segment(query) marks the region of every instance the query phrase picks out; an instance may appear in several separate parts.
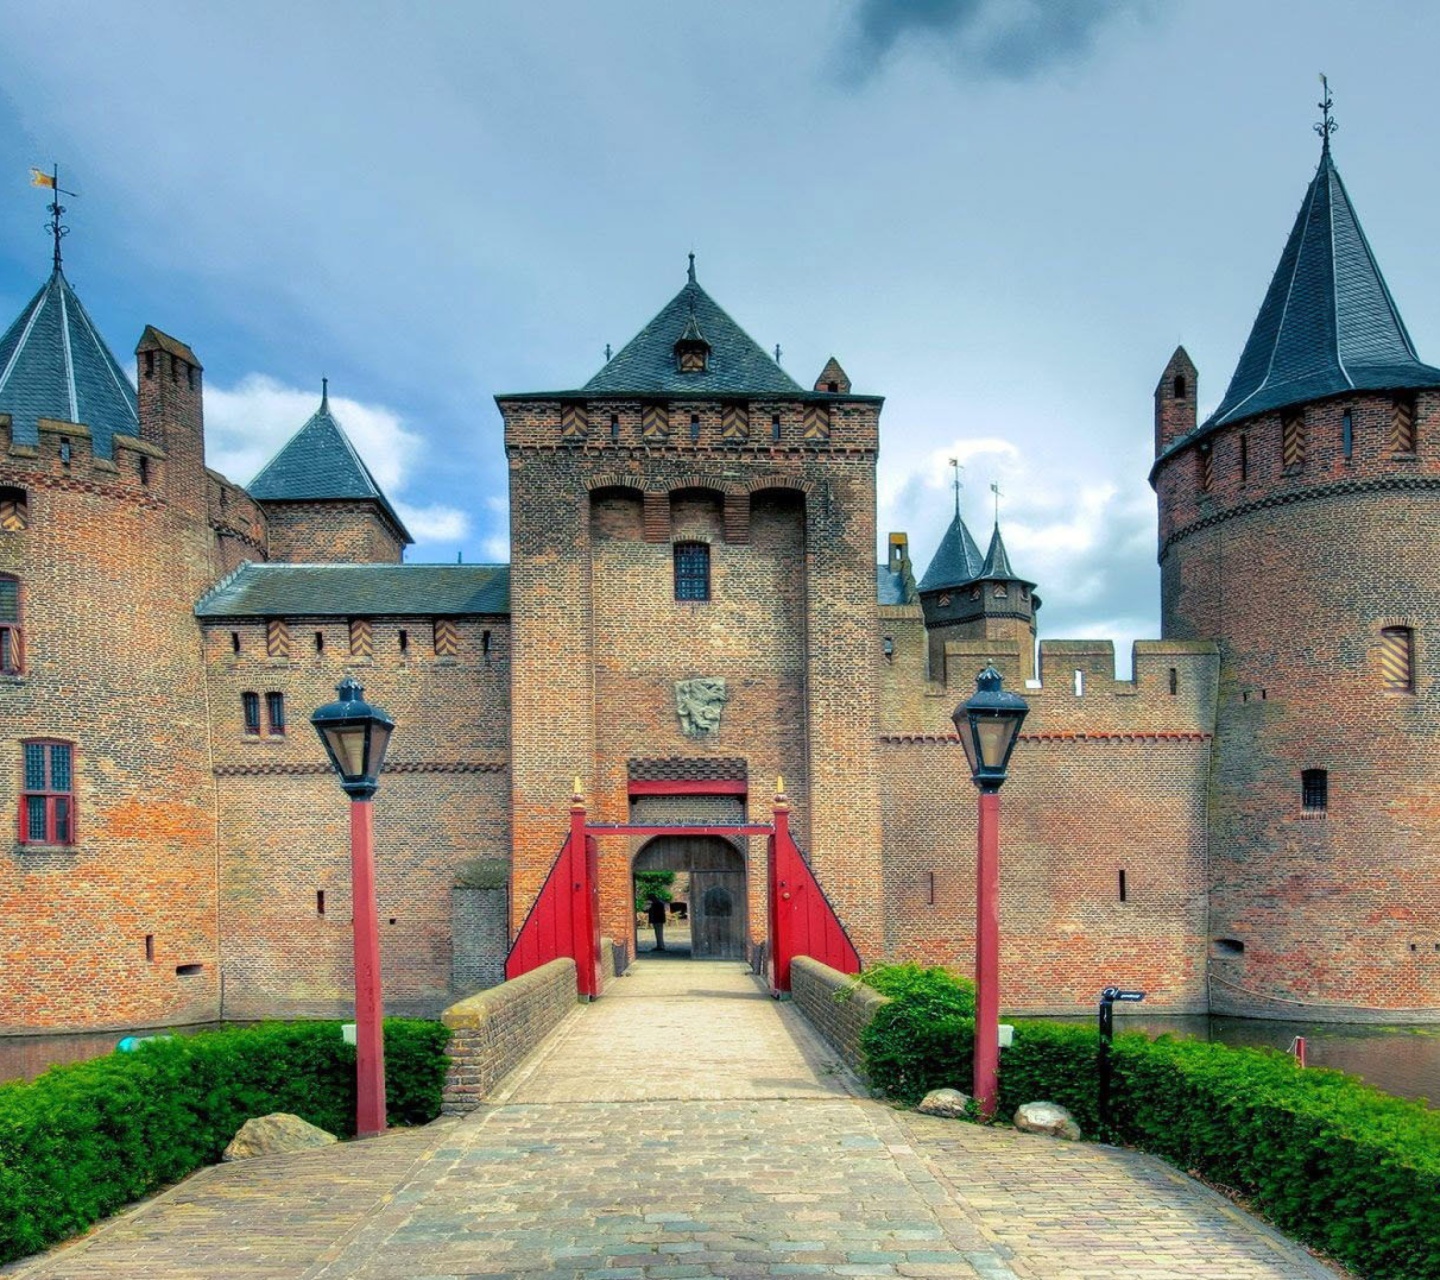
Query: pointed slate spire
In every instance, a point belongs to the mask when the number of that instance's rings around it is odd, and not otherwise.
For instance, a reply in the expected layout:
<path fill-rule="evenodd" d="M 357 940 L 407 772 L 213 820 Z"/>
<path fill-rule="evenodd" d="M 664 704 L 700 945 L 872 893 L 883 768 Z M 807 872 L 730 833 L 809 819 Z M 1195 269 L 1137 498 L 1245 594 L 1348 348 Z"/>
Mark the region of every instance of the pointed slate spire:
<path fill-rule="evenodd" d="M 1008 582 L 1018 582 L 1031 587 L 1037 584 L 1020 578 L 1011 565 L 997 521 L 994 527 L 986 556 L 977 578 L 983 580 L 1000 580 Z"/>
<path fill-rule="evenodd" d="M 38 440 L 38 420 L 44 418 L 84 424 L 90 428 L 94 457 L 112 458 L 112 439 L 115 434 L 138 435 L 139 419 L 135 391 L 61 270 L 57 268 L 0 339 L 0 412 L 11 415 L 13 436 L 16 443 L 34 445 Z"/>
<path fill-rule="evenodd" d="M 1336 168 L 1326 132 L 1321 158 L 1233 377 L 1220 406 L 1200 429 L 1200 433 L 1235 420 L 1353 390 L 1393 390 L 1440 386 L 1440 369 L 1421 363 Z"/>
<path fill-rule="evenodd" d="M 969 582 L 980 576 L 985 562 L 973 537 L 957 510 L 919 585 L 919 591 L 924 592 L 953 588 Z"/>
<path fill-rule="evenodd" d="M 321 406 L 246 487 L 251 496 L 262 501 L 282 501 L 369 500 L 378 503 L 409 545 L 414 541 L 330 410 L 328 399 L 328 379 L 323 379 Z"/>

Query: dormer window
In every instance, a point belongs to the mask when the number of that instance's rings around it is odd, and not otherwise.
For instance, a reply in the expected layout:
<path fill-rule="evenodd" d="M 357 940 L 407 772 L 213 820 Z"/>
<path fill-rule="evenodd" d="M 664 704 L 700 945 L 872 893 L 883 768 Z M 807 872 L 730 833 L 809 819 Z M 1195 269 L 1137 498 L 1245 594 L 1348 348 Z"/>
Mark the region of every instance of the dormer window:
<path fill-rule="evenodd" d="M 709 357 L 711 350 L 710 345 L 701 333 L 692 310 L 685 330 L 674 346 L 677 371 L 683 374 L 701 374 L 707 371 Z"/>

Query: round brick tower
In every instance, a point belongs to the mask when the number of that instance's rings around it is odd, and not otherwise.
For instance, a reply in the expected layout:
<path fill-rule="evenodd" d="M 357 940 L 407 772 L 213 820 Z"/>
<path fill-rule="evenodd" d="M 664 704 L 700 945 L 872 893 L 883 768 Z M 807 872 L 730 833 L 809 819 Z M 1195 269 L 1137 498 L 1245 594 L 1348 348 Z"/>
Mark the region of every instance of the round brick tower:
<path fill-rule="evenodd" d="M 1440 638 L 1440 372 L 1420 362 L 1337 172 L 1325 133 L 1321 160 L 1228 390 L 1216 411 L 1197 427 L 1196 371 L 1184 349 L 1176 350 L 1156 389 L 1156 462 L 1150 477 L 1158 495 L 1163 631 L 1167 638 L 1218 640 L 1222 658 L 1210 794 L 1210 996 L 1213 1012 L 1358 1021 L 1440 1021 L 1440 683 L 1429 646 Z"/>
<path fill-rule="evenodd" d="M 215 541 L 208 528 L 199 362 L 185 345 L 147 327 L 138 347 L 138 395 L 93 325 L 58 264 L 53 274 L 0 339 L 0 807 L 10 826 L 0 873 L 0 1032 L 138 1026 L 214 1019 L 218 1013 L 215 816 L 200 642 L 192 608 L 215 572 Z"/>

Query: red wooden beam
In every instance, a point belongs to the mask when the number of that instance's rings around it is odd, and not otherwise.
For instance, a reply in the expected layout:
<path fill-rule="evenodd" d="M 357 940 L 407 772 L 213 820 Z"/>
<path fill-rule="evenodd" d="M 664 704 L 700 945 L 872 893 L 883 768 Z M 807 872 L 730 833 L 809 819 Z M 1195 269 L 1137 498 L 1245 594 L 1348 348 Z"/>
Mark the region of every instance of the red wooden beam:
<path fill-rule="evenodd" d="M 592 837 L 613 836 L 699 835 L 727 837 L 768 836 L 774 833 L 773 826 L 766 824 L 714 825 L 590 824 L 585 827 L 586 834 Z"/>
<path fill-rule="evenodd" d="M 736 795 L 743 796 L 748 794 L 748 783 L 743 780 L 630 780 L 628 789 L 631 796 L 645 795 Z"/>

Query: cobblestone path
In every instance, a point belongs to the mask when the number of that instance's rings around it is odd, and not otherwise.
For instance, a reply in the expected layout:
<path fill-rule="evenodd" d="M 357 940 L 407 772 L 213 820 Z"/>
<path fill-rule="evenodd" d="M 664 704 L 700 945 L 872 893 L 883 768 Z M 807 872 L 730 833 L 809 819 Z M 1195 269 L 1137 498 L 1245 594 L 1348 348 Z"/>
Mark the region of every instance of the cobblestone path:
<path fill-rule="evenodd" d="M 1110 1277 L 1303 1278 L 1337 1274 L 1208 1190 L 1146 1156 L 917 1116 L 866 1099 L 793 1008 L 767 999 L 739 964 L 656 959 L 638 964 L 597 1003 L 578 1010 L 506 1085 L 494 1104 L 469 1117 L 336 1148 L 212 1168 L 66 1248 L 6 1271 L 28 1278 L 204 1277 L 402 1280 L 483 1277 L 654 1280 L 670 1277 L 889 1276 L 1099 1280 Z"/>

